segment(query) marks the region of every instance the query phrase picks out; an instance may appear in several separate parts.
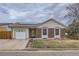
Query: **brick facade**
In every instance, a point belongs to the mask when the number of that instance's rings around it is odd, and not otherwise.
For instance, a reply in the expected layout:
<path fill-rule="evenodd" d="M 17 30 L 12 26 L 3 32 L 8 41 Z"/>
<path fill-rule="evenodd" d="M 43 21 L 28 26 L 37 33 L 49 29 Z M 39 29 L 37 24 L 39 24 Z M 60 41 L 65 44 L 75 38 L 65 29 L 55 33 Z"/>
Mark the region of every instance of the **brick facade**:
<path fill-rule="evenodd" d="M 65 37 L 65 29 L 63 27 L 60 32 L 60 37 L 63 38 Z"/>
<path fill-rule="evenodd" d="M 41 38 L 41 28 L 36 28 L 36 38 Z"/>
<path fill-rule="evenodd" d="M 35 28 L 34 31 L 35 29 L 35 34 L 34 32 L 35 36 L 33 37 L 31 36 L 32 32 L 31 34 L 32 29 L 29 29 L 29 38 L 42 38 L 41 29 L 42 28 Z M 48 38 L 54 38 L 54 28 L 48 28 Z M 65 34 L 65 30 L 66 29 L 62 28 L 60 30 L 60 37 L 63 38 L 64 38 Z"/>

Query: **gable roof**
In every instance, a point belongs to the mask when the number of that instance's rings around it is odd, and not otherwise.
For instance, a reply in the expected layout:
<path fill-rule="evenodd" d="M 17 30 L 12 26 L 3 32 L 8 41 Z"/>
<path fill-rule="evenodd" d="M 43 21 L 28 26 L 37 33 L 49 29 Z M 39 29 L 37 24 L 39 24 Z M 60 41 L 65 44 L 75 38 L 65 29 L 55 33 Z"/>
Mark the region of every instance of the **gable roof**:
<path fill-rule="evenodd" d="M 49 19 L 41 23 L 33 24 L 29 24 L 17 23 L 0 23 L 0 26 L 4 25 L 8 25 L 9 27 L 13 27 L 17 28 L 18 27 L 22 28 L 31 27 L 36 27 L 46 23 L 50 21 L 53 21 L 64 27 L 66 27 L 66 26 L 53 19 L 51 19 L 53 18 Z"/>
<path fill-rule="evenodd" d="M 63 24 L 62 24 L 54 19 L 51 18 L 39 24 L 40 25 L 44 24 L 50 21 L 53 21 L 64 27 L 67 27 Z"/>

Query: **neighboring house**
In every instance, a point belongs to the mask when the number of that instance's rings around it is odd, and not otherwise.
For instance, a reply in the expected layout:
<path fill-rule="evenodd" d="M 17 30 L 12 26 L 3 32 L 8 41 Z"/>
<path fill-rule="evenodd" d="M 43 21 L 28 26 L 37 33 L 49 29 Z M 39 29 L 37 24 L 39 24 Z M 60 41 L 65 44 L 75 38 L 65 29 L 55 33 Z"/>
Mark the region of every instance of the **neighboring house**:
<path fill-rule="evenodd" d="M 18 23 L 8 24 L 4 24 L 0 26 L 4 26 L 9 29 L 8 31 L 11 31 L 11 35 L 12 37 L 10 38 L 15 39 L 21 39 L 34 38 L 51 38 L 49 39 L 54 38 L 64 38 L 65 34 L 65 26 L 53 19 L 50 19 L 42 23 L 36 24 L 24 24 Z M 7 26 L 8 26 L 9 27 L 7 27 Z"/>

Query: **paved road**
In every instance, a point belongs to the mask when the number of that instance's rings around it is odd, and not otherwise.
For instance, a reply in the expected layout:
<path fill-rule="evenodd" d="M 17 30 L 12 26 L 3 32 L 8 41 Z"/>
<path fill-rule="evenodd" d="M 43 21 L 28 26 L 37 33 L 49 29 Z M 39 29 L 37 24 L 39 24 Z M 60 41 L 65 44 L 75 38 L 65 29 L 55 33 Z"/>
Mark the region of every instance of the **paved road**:
<path fill-rule="evenodd" d="M 79 56 L 79 51 L 11 51 L 13 52 L 9 51 L 5 51 L 1 52 L 0 50 L 0 56 Z"/>

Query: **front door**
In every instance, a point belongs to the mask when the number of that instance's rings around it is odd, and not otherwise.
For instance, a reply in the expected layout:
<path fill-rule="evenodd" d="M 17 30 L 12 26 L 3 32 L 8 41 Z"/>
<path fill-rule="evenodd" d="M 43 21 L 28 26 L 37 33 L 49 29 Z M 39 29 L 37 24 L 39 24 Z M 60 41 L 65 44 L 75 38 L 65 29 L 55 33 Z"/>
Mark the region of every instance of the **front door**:
<path fill-rule="evenodd" d="M 42 38 L 48 38 L 48 29 L 47 28 L 43 28 L 42 31 Z"/>
<path fill-rule="evenodd" d="M 60 38 L 60 29 L 59 28 L 55 28 L 54 31 L 54 38 Z"/>

